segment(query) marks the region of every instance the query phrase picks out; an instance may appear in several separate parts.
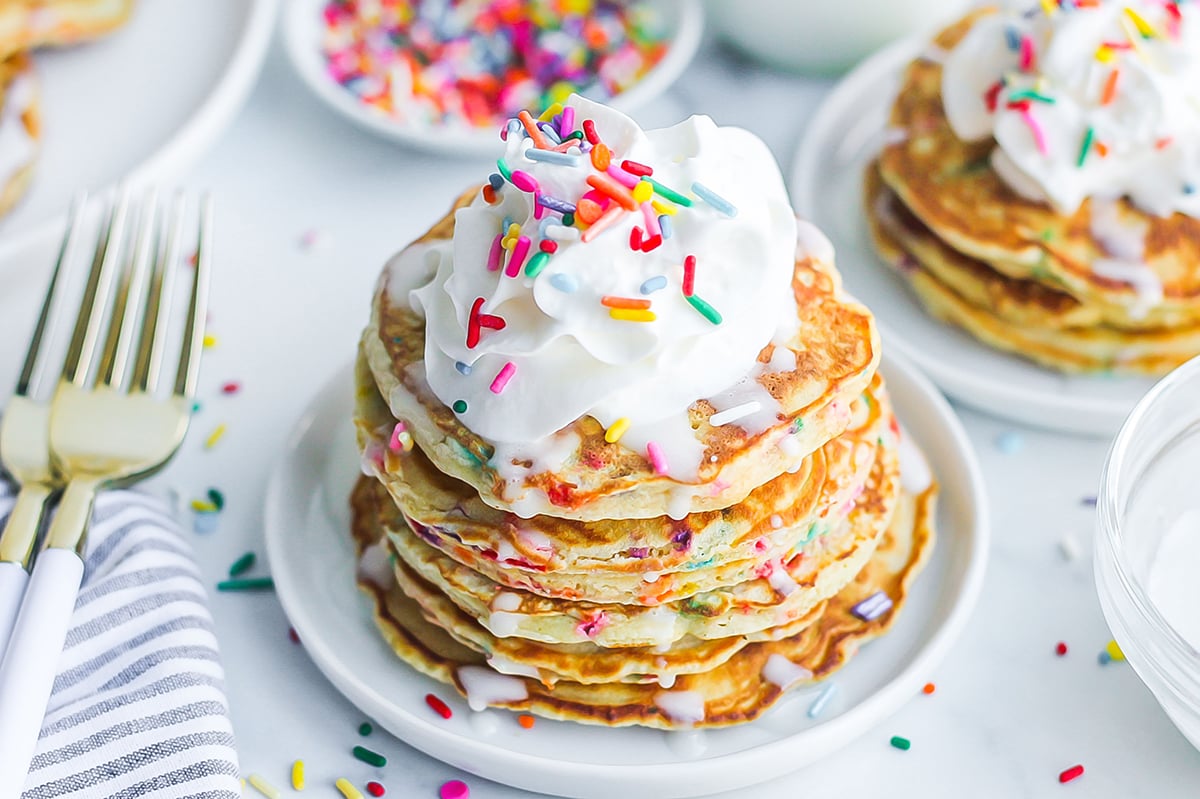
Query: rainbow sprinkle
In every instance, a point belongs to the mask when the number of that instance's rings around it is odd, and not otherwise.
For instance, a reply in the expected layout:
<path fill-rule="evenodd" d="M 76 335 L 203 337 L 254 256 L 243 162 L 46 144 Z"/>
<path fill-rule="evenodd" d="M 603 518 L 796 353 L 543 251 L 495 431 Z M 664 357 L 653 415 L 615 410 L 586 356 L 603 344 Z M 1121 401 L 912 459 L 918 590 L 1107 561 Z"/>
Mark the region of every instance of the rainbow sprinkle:
<path fill-rule="evenodd" d="M 731 203 L 707 187 L 698 182 L 694 182 L 692 186 L 692 190 L 699 198 L 719 212 L 729 217 L 735 217 L 737 214 L 737 208 Z"/>
<path fill-rule="evenodd" d="M 291 772 L 291 783 L 294 790 L 301 791 L 305 789 L 305 766 L 303 760 L 296 760 L 293 764 Z"/>
<path fill-rule="evenodd" d="M 250 774 L 247 778 L 248 783 L 260 793 L 269 799 L 280 799 L 281 793 L 279 789 L 257 774 Z"/>
<path fill-rule="evenodd" d="M 664 454 L 660 446 L 657 442 L 651 441 L 646 444 L 646 454 L 656 474 L 666 474 L 668 471 L 668 463 Z"/>
<path fill-rule="evenodd" d="M 710 304 L 695 294 L 685 297 L 686 301 L 706 319 L 713 324 L 717 325 L 721 324 L 723 319 L 720 313 Z"/>
<path fill-rule="evenodd" d="M 350 781 L 345 778 L 340 778 L 335 781 L 335 786 L 346 799 L 364 799 L 363 795 Z"/>
<path fill-rule="evenodd" d="M 614 422 L 607 429 L 604 437 L 606 442 L 612 444 L 618 442 L 628 429 L 631 423 L 628 417 L 621 417 Z"/>
<path fill-rule="evenodd" d="M 656 12 L 645 2 L 622 3 L 611 0 L 528 0 L 484 0 L 472 3 L 429 3 L 418 0 L 380 0 L 370 3 L 330 0 L 323 7 L 322 49 L 328 76 L 369 108 L 406 124 L 484 127 L 500 124 L 528 106 L 549 107 L 540 126 L 531 116 L 525 128 L 536 141 L 557 141 L 571 135 L 575 116 L 559 104 L 573 92 L 583 91 L 603 102 L 639 82 L 666 52 L 665 32 Z M 561 113 L 557 128 L 552 120 Z"/>
<path fill-rule="evenodd" d="M 509 361 L 502 367 L 493 380 L 490 386 L 490 391 L 495 394 L 501 394 L 505 389 L 512 378 L 516 371 L 516 366 L 513 362 Z"/>

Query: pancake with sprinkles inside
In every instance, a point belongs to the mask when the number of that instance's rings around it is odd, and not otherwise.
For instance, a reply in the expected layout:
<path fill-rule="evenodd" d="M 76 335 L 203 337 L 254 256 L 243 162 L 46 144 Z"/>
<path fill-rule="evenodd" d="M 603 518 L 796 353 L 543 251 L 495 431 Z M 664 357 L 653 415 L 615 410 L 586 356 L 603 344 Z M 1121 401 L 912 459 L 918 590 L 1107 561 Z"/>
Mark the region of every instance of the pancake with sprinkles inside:
<path fill-rule="evenodd" d="M 654 604 L 749 580 L 765 560 L 783 557 L 798 539 L 808 543 L 840 525 L 853 502 L 863 493 L 881 448 L 894 448 L 895 422 L 878 376 L 872 388 L 853 404 L 851 428 L 807 458 L 801 468 L 758 487 L 743 501 L 723 510 L 695 513 L 681 519 L 575 521 L 540 515 L 527 520 L 484 504 L 470 486 L 437 470 L 390 415 L 360 357 L 358 368 L 358 413 L 355 419 L 366 468 L 386 485 L 409 526 L 426 542 L 460 563 L 498 583 L 549 597 Z"/>
<path fill-rule="evenodd" d="M 934 542 L 935 481 L 918 448 L 904 436 L 877 368 L 880 348 L 872 314 L 843 293 L 830 241 L 791 212 L 777 167 L 761 140 L 699 116 L 668 129 L 645 131 L 611 109 L 575 97 L 537 117 L 523 113 L 504 127 L 502 154 L 486 186 L 460 197 L 453 212 L 385 265 L 355 368 L 355 424 L 362 474 L 350 499 L 360 583 L 375 599 L 378 626 L 402 662 L 463 692 L 474 710 L 494 705 L 582 723 L 678 728 L 730 725 L 755 719 L 793 687 L 822 680 L 893 624 Z"/>
<path fill-rule="evenodd" d="M 926 303 L 983 339 L 1060 369 L 1162 372 L 1197 352 L 1195 332 L 1200 323 L 1200 124 L 1200 11 L 1188 3 L 1099 0 L 1076 7 L 1031 4 L 976 11 L 936 36 L 928 51 L 906 68 L 891 116 L 891 129 L 877 165 L 884 184 L 929 233 L 907 251 L 934 277 L 920 277 L 913 285 Z M 977 300 L 980 293 L 1020 298 L 989 313 Z M 930 235 L 971 263 L 969 267 L 927 245 Z M 1027 311 L 1034 317 L 1014 324 L 1038 329 L 1004 331 L 1013 313 Z M 1017 283 L 999 283 L 993 272 Z"/>
<path fill-rule="evenodd" d="M 727 726 L 753 720 L 784 698 L 788 690 L 808 686 L 831 675 L 859 652 L 861 646 L 889 630 L 907 599 L 911 586 L 933 549 L 934 486 L 917 496 L 903 494 L 891 524 L 871 559 L 842 592 L 816 608 L 803 622 L 802 629 L 779 640 L 737 641 L 737 649 L 712 668 L 696 673 L 677 670 L 662 680 L 653 672 L 640 682 L 607 681 L 596 683 L 554 678 L 570 670 L 594 677 L 589 661 L 595 659 L 602 674 L 606 666 L 621 671 L 621 658 L 628 658 L 640 669 L 651 658 L 645 653 L 621 651 L 616 655 L 551 647 L 518 640 L 513 646 L 479 628 L 459 640 L 446 629 L 469 629 L 475 622 L 445 601 L 445 613 L 457 616 L 455 622 L 445 627 L 427 619 L 420 603 L 405 592 L 421 593 L 416 577 L 408 584 L 402 567 L 390 573 L 369 514 L 355 513 L 354 535 L 358 545 L 376 563 L 360 568 L 359 586 L 374 600 L 377 625 L 399 658 L 421 673 L 455 687 L 477 711 L 491 706 L 532 713 L 549 718 L 610 726 L 639 725 L 667 729 Z M 677 668 L 688 659 L 686 650 L 666 652 L 663 661 Z"/>
<path fill-rule="evenodd" d="M 1015 353 L 1061 371 L 1159 374 L 1178 366 L 1200 352 L 1200 327 L 1163 328 L 1134 331 L 1095 322 L 1096 309 L 1038 282 L 1007 277 L 949 247 L 918 221 L 870 171 L 867 179 L 868 225 L 878 253 L 907 280 L 919 299 L 932 315 L 957 325 L 989 345 Z"/>

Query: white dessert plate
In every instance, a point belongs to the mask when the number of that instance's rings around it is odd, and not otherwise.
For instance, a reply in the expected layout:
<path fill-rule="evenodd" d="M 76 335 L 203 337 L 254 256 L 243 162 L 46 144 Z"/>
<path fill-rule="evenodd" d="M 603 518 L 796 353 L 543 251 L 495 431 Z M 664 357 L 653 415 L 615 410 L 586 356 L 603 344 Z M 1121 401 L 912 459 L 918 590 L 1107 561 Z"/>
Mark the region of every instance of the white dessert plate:
<path fill-rule="evenodd" d="M 907 39 L 885 48 L 852 71 L 828 96 L 812 120 L 794 158 L 790 193 L 797 212 L 821 227 L 837 247 L 837 263 L 848 289 L 872 309 L 880 323 L 886 348 L 908 357 L 950 396 L 976 408 L 1023 423 L 1070 432 L 1111 436 L 1154 381 L 1137 377 L 1067 376 L 982 344 L 967 333 L 928 316 L 900 276 L 877 255 L 870 240 L 863 209 L 862 178 L 866 164 L 879 152 L 901 72 L 927 45 L 926 37 Z"/>
<path fill-rule="evenodd" d="M 328 74 L 321 46 L 323 28 L 322 11 L 329 0 L 292 0 L 287 4 L 282 25 L 288 53 L 297 74 L 313 93 L 332 109 L 353 123 L 385 138 L 420 149 L 451 155 L 494 156 L 500 150 L 499 129 L 408 123 L 396 119 L 363 103 Z M 605 102 L 620 111 L 630 112 L 654 99 L 679 78 L 695 54 L 701 40 L 704 14 L 700 0 L 645 0 L 663 20 L 669 47 L 658 63 L 633 85 Z"/>
<path fill-rule="evenodd" d="M 318 394 L 298 424 L 270 482 L 265 503 L 266 544 L 278 597 L 311 658 L 334 686 L 365 713 L 408 744 L 454 766 L 492 780 L 533 791 L 588 799 L 689 797 L 752 785 L 804 767 L 871 730 L 916 695 L 964 627 L 981 587 L 988 550 L 988 515 L 982 477 L 964 430 L 941 394 L 909 365 L 886 357 L 883 369 L 899 417 L 925 453 L 942 489 L 938 512 L 939 534 L 934 553 L 893 630 L 864 649 L 832 678 L 839 690 L 817 721 L 805 713 L 820 688 L 797 691 L 756 722 L 729 729 L 681 733 L 635 728 L 605 728 L 539 719 L 531 730 L 519 728 L 514 713 L 493 709 L 474 714 L 451 688 L 415 672 L 389 649 L 374 625 L 370 604 L 355 584 L 355 558 L 349 534 L 348 494 L 360 470 L 351 427 L 352 383 L 350 367 L 341 370 Z M 432 691 L 453 708 L 453 718 L 444 721 L 426 706 L 424 696 Z"/>
<path fill-rule="evenodd" d="M 83 188 L 95 193 L 123 179 L 136 184 L 166 181 L 180 174 L 206 151 L 237 113 L 255 81 L 272 36 L 277 0 L 156 0 L 152 2 L 137 2 L 128 24 L 106 37 L 71 48 L 42 50 L 34 54 L 42 98 L 42 144 L 30 190 L 10 214 L 0 219 L 0 262 L 12 262 L 6 255 L 63 219 L 73 193 Z"/>

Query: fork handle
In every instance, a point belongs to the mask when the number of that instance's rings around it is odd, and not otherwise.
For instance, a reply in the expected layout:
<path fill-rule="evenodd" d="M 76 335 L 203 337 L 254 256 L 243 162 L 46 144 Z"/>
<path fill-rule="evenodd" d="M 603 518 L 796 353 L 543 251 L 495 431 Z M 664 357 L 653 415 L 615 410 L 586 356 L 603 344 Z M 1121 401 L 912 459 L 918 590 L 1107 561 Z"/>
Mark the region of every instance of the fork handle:
<path fill-rule="evenodd" d="M 36 559 L 7 651 L 0 665 L 0 799 L 20 796 L 34 754 L 84 573 L 84 563 L 73 547 L 54 546 L 48 536 L 47 546 Z M 94 484 L 74 482 L 69 484 L 51 527 L 65 541 L 81 541 L 89 521 L 96 488 Z"/>
<path fill-rule="evenodd" d="M 34 753 L 57 672 L 60 658 L 84 572 L 84 563 L 73 550 L 51 549 L 41 553 L 33 570 L 8 651 L 0 668 L 0 797 L 19 797 Z"/>
<path fill-rule="evenodd" d="M 14 562 L 0 562 L 0 661 L 2 661 L 16 620 L 29 578 L 29 574 L 22 564 Z"/>

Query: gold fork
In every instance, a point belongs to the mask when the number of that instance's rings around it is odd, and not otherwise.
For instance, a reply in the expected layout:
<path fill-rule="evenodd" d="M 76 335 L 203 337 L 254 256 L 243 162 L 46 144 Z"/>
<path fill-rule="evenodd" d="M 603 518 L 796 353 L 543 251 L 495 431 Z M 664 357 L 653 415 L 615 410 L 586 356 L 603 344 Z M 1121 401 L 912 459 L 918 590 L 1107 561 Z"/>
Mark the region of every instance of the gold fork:
<path fill-rule="evenodd" d="M 0 460 L 20 485 L 18 496 L 0 536 L 0 660 L 2 660 L 24 593 L 44 506 L 54 491 L 59 488 L 59 480 L 51 465 L 48 439 L 49 398 L 41 396 L 48 358 L 40 357 L 43 344 L 53 337 L 53 326 L 59 315 L 54 311 L 64 264 L 70 264 L 77 245 L 81 214 L 87 196 L 81 194 L 73 202 L 67 227 L 15 389 L 0 421 Z"/>
<path fill-rule="evenodd" d="M 84 570 L 81 554 L 97 490 L 136 483 L 160 470 L 180 446 L 188 426 L 198 374 L 206 312 L 211 253 L 212 207 L 207 197 L 201 204 L 196 262 L 174 384 L 165 398 L 158 395 L 166 357 L 173 277 L 181 259 L 185 202 L 181 195 L 173 200 L 159 257 L 152 258 L 157 232 L 155 197 L 141 204 L 132 258 L 122 258 L 130 210 L 129 193 L 122 193 L 111 212 L 107 232 L 98 244 L 61 377 L 50 406 L 49 439 L 52 461 L 66 488 L 34 565 L 8 648 L 0 664 L 0 797 L 18 796 L 33 755 Z M 103 347 L 96 354 L 110 301 L 113 307 Z M 111 289 L 120 272 L 114 300 Z"/>

